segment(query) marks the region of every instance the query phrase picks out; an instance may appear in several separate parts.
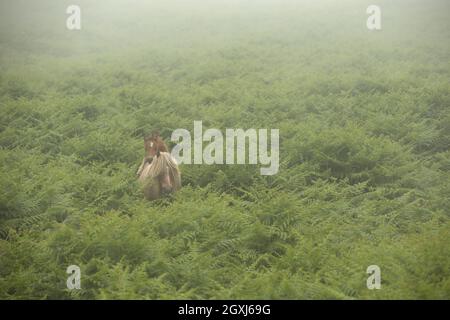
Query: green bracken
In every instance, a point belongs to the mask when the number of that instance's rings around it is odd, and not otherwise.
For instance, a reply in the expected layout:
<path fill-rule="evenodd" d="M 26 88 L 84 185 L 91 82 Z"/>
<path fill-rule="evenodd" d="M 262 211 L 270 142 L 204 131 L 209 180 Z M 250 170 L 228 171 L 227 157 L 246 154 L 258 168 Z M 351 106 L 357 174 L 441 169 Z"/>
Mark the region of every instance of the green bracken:
<path fill-rule="evenodd" d="M 69 32 L 65 26 L 67 1 L 1 1 L 0 14 L 0 299 L 442 299 L 450 299 L 450 26 L 448 1 L 376 1 L 382 8 L 382 31 L 368 31 L 366 25 L 368 1 L 222 1 L 157 1 L 149 3 L 116 0 L 107 2 L 77 1 L 82 10 L 82 30 Z M 206 128 L 275 128 L 280 130 L 280 171 L 274 176 L 261 176 L 257 165 L 180 165 L 183 188 L 175 195 L 151 202 L 145 200 L 134 175 L 143 155 L 143 136 L 157 128 L 169 144 L 171 132 L 178 128 L 192 129 L 193 120 L 201 120 Z M 378 265 L 381 270 L 381 290 L 369 290 L 366 285 L 368 265 Z M 67 290 L 68 265 L 81 267 L 81 290 Z"/>

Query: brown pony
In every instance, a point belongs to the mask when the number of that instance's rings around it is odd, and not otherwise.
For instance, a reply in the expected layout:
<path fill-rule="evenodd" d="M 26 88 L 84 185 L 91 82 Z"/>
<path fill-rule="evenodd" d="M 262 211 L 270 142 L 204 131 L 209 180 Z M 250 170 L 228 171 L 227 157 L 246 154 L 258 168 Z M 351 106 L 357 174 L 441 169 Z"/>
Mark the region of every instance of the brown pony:
<path fill-rule="evenodd" d="M 145 136 L 144 141 L 145 155 L 141 164 L 137 172 L 138 179 L 142 184 L 145 197 L 149 200 L 154 200 L 161 197 L 164 194 L 175 192 L 181 188 L 181 178 L 177 163 L 168 151 L 167 146 L 157 132 L 153 132 L 151 136 Z"/>

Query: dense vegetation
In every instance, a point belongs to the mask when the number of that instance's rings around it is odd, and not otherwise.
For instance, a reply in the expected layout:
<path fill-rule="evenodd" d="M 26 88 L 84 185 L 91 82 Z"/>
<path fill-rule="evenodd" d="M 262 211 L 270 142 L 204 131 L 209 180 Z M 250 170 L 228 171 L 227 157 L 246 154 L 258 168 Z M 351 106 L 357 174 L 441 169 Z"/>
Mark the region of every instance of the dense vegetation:
<path fill-rule="evenodd" d="M 378 1 L 383 13 L 382 31 L 372 32 L 365 28 L 367 1 L 255 2 L 165 1 L 144 5 L 137 1 L 75 1 L 82 7 L 82 31 L 68 31 L 65 26 L 67 1 L 2 1 L 0 7 L 0 299 L 48 298 L 53 299 L 157 299 L 192 298 L 387 299 L 450 298 L 450 151 L 450 27 L 447 1 Z M 205 128 L 280 128 L 280 171 L 275 176 L 260 176 L 258 166 L 236 166 L 181 165 L 183 188 L 177 195 L 154 202 L 144 201 L 134 174 L 143 154 L 143 134 L 158 128 L 167 141 L 175 128 L 193 129 L 193 120 L 202 120 Z M 381 267 L 382 290 L 368 290 L 366 268 L 373 263 Z M 66 289 L 66 267 L 74 264 L 81 267 L 81 290 Z"/>

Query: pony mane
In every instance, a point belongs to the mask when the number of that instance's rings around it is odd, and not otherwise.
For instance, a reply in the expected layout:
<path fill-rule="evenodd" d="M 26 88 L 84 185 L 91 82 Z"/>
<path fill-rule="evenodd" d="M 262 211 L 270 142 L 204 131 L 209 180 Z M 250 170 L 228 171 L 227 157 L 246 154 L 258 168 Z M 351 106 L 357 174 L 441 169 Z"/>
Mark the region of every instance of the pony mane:
<path fill-rule="evenodd" d="M 160 156 L 154 157 L 152 162 L 144 167 L 138 179 L 143 182 L 148 179 L 154 179 L 159 177 L 165 174 L 169 174 L 175 190 L 178 190 L 181 186 L 181 181 L 178 166 L 175 159 L 167 152 L 160 152 Z"/>

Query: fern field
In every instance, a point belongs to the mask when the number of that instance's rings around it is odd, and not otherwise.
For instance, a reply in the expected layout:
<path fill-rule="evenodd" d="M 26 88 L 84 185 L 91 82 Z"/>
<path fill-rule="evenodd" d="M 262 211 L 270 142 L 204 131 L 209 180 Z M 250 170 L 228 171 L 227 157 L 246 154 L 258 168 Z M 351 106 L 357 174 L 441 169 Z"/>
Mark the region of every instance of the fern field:
<path fill-rule="evenodd" d="M 450 299 L 450 26 L 448 1 L 382 0 L 376 2 L 382 9 L 382 30 L 370 31 L 366 26 L 368 1 L 241 1 L 76 1 L 82 9 L 82 30 L 66 29 L 66 8 L 75 1 L 0 1 L 0 299 Z M 180 165 L 183 188 L 176 194 L 151 202 L 144 199 L 135 174 L 144 153 L 143 136 L 157 128 L 169 146 L 171 134 L 177 127 L 193 131 L 193 122 L 200 120 L 206 128 L 277 128 L 280 133 L 280 167 L 277 174 L 263 177 L 256 165 Z M 66 268 L 72 264 L 81 268 L 81 290 L 68 290 Z M 380 266 L 381 290 L 369 290 L 366 283 L 369 265 Z"/>

